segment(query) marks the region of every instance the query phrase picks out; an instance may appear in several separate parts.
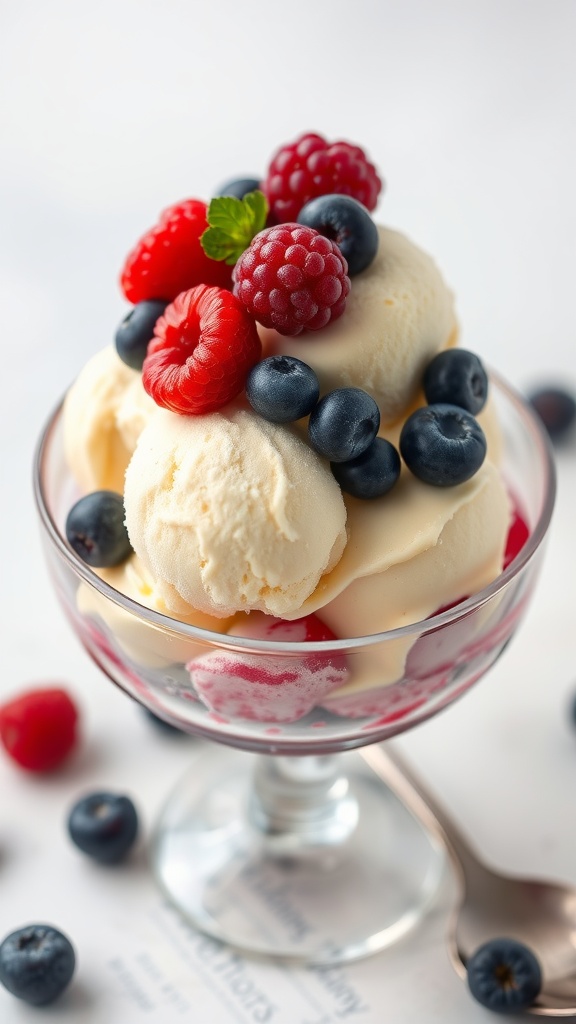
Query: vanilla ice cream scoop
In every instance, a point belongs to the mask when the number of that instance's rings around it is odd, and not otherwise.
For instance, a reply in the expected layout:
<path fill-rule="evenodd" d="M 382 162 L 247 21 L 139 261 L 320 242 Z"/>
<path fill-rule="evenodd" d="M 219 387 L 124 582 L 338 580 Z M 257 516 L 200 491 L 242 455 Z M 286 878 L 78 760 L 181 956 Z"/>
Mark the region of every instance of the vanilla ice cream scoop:
<path fill-rule="evenodd" d="M 177 616 L 187 604 L 206 614 L 223 617 L 239 611 L 259 610 L 275 616 L 292 615 L 315 590 L 321 577 L 338 563 L 346 544 L 346 509 L 340 489 L 325 462 L 290 429 L 266 421 L 254 413 L 232 406 L 221 412 L 200 416 L 182 416 L 160 409 L 141 434 L 126 473 L 124 494 L 127 526 L 133 549 L 153 576 L 167 608 Z"/>
<path fill-rule="evenodd" d="M 67 393 L 63 408 L 64 442 L 66 458 L 76 480 L 84 492 L 102 489 L 110 489 L 122 494 L 124 486 L 124 474 L 140 432 L 157 407 L 152 398 L 144 391 L 141 373 L 127 366 L 119 357 L 114 346 L 110 345 L 98 353 L 85 365 Z"/>
<path fill-rule="evenodd" d="M 426 364 L 442 349 L 456 342 L 457 326 L 452 295 L 432 258 L 399 232 L 379 226 L 379 247 L 376 257 L 367 269 L 354 278 L 344 315 L 321 331 L 295 338 L 283 337 L 273 330 L 260 328 L 265 356 L 276 354 L 292 355 L 309 364 L 319 377 L 322 394 L 340 387 L 355 386 L 369 392 L 379 405 L 382 424 L 392 424 L 406 414 L 418 394 Z"/>

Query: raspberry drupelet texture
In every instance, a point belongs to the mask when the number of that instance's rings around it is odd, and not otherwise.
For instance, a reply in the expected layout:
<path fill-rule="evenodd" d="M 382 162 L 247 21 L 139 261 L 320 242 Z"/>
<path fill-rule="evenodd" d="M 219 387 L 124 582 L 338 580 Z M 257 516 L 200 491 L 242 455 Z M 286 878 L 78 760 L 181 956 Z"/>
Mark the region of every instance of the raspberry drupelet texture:
<path fill-rule="evenodd" d="M 160 406 L 180 414 L 200 414 L 214 411 L 222 407 L 243 389 L 248 371 L 261 358 L 261 345 L 255 322 L 235 296 L 228 289 L 199 285 L 179 295 L 156 323 L 154 336 L 149 345 L 144 363 L 142 380 L 144 388 Z"/>
<path fill-rule="evenodd" d="M 147 300 L 163 300 L 170 303 L 180 293 L 202 283 L 222 287 L 230 287 L 231 281 L 230 267 L 207 257 L 200 243 L 200 238 L 207 227 L 207 205 L 200 200 L 190 199 L 173 205 L 163 212 L 157 224 L 140 239 L 125 260 L 120 279 L 121 288 L 127 300 L 134 304 Z"/>
<path fill-rule="evenodd" d="M 346 261 L 335 243 L 313 229 L 294 223 L 288 223 L 268 228 L 256 235 L 248 249 L 243 253 L 234 269 L 234 293 L 253 317 L 264 326 L 275 329 L 282 335 L 294 336 L 306 331 L 320 330 L 343 313 L 350 287 Z"/>
<path fill-rule="evenodd" d="M 323 195 L 336 193 L 351 196 L 359 201 L 370 211 L 374 209 L 383 184 L 373 164 L 369 161 L 361 148 L 344 141 L 330 143 L 318 134 L 308 133 L 278 150 L 271 162 L 261 187 L 269 203 L 272 221 L 282 223 L 296 220 L 301 209 L 310 199 Z"/>

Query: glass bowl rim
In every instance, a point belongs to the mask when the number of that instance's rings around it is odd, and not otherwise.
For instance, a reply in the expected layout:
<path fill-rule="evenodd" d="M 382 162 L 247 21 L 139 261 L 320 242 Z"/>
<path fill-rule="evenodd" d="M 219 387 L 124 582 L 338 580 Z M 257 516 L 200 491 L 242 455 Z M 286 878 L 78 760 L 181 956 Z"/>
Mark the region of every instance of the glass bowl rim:
<path fill-rule="evenodd" d="M 41 522 L 53 546 L 76 575 L 106 598 L 133 616 L 168 633 L 213 647 L 289 656 L 305 653 L 356 652 L 382 644 L 434 632 L 472 613 L 499 593 L 519 574 L 535 553 L 546 535 L 555 503 L 556 479 L 555 461 L 550 442 L 543 425 L 527 400 L 498 374 L 490 369 L 489 374 L 497 389 L 512 406 L 532 435 L 540 463 L 543 467 L 545 495 L 539 518 L 521 550 L 499 576 L 484 588 L 453 607 L 412 623 L 382 632 L 362 636 L 320 641 L 284 642 L 241 637 L 212 631 L 177 620 L 139 603 L 108 584 L 78 557 L 62 536 L 49 509 L 42 478 L 42 470 L 48 447 L 61 416 L 64 398 L 59 401 L 46 420 L 37 443 L 33 461 L 33 485 L 35 501 Z"/>

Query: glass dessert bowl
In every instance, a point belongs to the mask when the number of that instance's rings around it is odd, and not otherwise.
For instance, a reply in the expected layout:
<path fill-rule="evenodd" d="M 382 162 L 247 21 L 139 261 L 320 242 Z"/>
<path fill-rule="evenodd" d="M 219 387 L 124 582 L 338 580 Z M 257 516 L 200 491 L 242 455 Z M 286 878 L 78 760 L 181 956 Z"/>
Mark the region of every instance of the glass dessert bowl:
<path fill-rule="evenodd" d="M 554 469 L 547 440 L 531 408 L 500 379 L 490 378 L 502 435 L 501 472 L 519 514 L 510 531 L 507 563 L 502 573 L 484 589 L 421 621 L 382 633 L 349 639 L 276 641 L 216 633 L 183 623 L 142 605 L 109 585 L 76 555 L 65 539 L 64 522 L 78 492 L 63 452 L 61 406 L 51 417 L 39 442 L 34 469 L 35 492 L 45 552 L 53 585 L 68 619 L 88 653 L 112 681 L 154 713 L 185 730 L 217 743 L 202 750 L 192 770 L 170 797 L 157 823 L 151 849 L 153 872 L 165 893 L 193 925 L 244 952 L 313 964 L 339 963 L 373 953 L 397 940 L 419 921 L 437 890 L 444 858 L 401 803 L 366 771 L 353 749 L 388 739 L 428 719 L 469 689 L 497 659 L 521 621 L 536 580 L 554 502 Z M 219 711 L 218 690 L 227 678 L 235 698 Z M 282 687 L 288 711 L 276 715 L 273 708 Z"/>

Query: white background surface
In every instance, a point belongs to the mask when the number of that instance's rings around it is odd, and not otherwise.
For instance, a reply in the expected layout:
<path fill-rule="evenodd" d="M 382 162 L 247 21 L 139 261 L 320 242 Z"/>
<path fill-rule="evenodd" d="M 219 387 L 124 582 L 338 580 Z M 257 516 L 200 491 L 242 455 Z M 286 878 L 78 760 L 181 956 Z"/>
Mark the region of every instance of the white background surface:
<path fill-rule="evenodd" d="M 1 562 L 2 698 L 38 680 L 64 679 L 81 703 L 84 723 L 83 749 L 62 774 L 47 779 L 29 779 L 0 756 L 0 933 L 32 920 L 47 919 L 68 930 L 79 951 L 79 973 L 70 993 L 45 1019 L 102 1024 L 253 1019 L 204 1006 L 199 976 L 180 968 L 178 983 L 189 1008 L 178 1011 L 161 1002 L 144 1011 L 104 966 L 123 944 L 133 953 L 142 915 L 157 904 L 142 858 L 116 874 L 96 872 L 71 850 L 62 827 L 67 806 L 84 789 L 107 785 L 133 793 L 141 808 L 146 832 L 169 788 L 189 762 L 195 741 L 159 737 L 141 712 L 102 678 L 72 637 L 52 597 L 40 552 L 30 481 L 33 446 L 47 412 L 89 355 L 109 342 L 124 310 L 116 279 L 127 250 L 163 207 L 189 195 L 207 199 L 220 182 L 236 175 L 260 175 L 276 146 L 309 129 L 361 143 L 388 182 L 379 217 L 433 252 L 456 294 L 464 340 L 522 389 L 546 377 L 576 387 L 574 288 L 576 260 L 576 66 L 574 62 L 576 6 L 572 0 L 453 0 L 257 3 L 104 0 L 97 5 L 60 0 L 0 0 L 0 436 L 2 496 Z M 400 741 L 489 857 L 502 867 L 576 881 L 575 736 L 567 723 L 566 703 L 576 684 L 573 508 L 576 504 L 575 446 L 559 457 L 559 500 L 540 590 L 520 634 L 497 667 L 465 700 Z M 349 1020 L 457 1023 L 488 1019 L 449 968 L 442 939 L 446 916 L 442 907 L 421 933 L 378 961 L 348 969 L 347 979 L 378 997 Z M 278 1009 L 277 1024 L 329 1024 L 343 1018 L 342 1007 L 328 994 L 316 1020 Z M 38 1014 L 0 992 L 1 1022 L 36 1021 Z M 282 986 L 274 971 L 258 975 L 261 985 Z M 168 973 L 178 970 L 164 950 Z"/>

